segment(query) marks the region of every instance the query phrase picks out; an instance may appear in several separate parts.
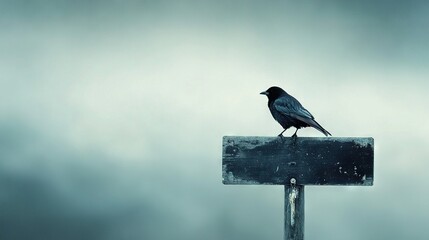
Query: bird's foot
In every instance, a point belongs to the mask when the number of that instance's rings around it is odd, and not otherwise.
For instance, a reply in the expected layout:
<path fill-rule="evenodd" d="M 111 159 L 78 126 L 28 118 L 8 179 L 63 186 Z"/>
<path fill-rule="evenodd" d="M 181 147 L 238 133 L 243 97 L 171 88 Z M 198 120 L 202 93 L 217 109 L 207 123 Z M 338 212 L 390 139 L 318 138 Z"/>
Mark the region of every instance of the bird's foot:
<path fill-rule="evenodd" d="M 292 145 L 296 145 L 297 141 L 297 137 L 298 139 L 296 132 L 291 136 L 292 140 Z"/>
<path fill-rule="evenodd" d="M 283 143 L 285 139 L 282 133 L 281 132 L 278 136 Z"/>

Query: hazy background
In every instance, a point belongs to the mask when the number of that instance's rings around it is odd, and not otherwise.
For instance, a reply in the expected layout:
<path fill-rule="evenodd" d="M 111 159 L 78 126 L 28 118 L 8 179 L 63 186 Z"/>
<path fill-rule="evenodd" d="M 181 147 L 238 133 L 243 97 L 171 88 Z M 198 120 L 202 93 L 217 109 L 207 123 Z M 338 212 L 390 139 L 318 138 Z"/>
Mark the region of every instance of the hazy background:
<path fill-rule="evenodd" d="M 334 136 L 371 136 L 375 138 L 375 182 L 373 187 L 306 187 L 306 239 L 344 240 L 379 239 L 428 239 L 429 204 L 429 144 L 427 119 L 429 115 L 429 3 L 425 1 L 108 1 L 48 1 L 0 0 L 0 239 L 69 240 L 157 240 L 172 239 L 195 240 L 250 240 L 283 238 L 283 188 L 279 186 L 224 186 L 221 182 L 221 139 L 223 135 L 253 135 L 274 136 L 282 130 L 269 114 L 266 98 L 258 93 L 273 85 L 279 85 L 298 98 Z M 315 129 L 299 130 L 299 136 L 322 136 Z"/>

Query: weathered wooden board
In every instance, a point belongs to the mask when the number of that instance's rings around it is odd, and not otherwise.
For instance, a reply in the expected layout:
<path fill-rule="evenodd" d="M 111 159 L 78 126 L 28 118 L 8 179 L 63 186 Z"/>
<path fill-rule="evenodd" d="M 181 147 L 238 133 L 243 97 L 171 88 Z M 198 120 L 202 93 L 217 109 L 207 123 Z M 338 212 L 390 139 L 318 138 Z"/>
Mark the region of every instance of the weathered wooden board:
<path fill-rule="evenodd" d="M 223 141 L 223 184 L 270 184 L 289 185 L 291 177 L 296 179 L 296 184 L 303 185 L 373 185 L 374 148 L 374 138 L 326 137 L 298 137 L 295 142 L 292 138 L 267 137 L 224 136 Z"/>
<path fill-rule="evenodd" d="M 284 240 L 304 240 L 304 220 L 305 216 L 304 211 L 304 185 L 299 185 L 291 186 L 285 185 L 285 211 Z"/>

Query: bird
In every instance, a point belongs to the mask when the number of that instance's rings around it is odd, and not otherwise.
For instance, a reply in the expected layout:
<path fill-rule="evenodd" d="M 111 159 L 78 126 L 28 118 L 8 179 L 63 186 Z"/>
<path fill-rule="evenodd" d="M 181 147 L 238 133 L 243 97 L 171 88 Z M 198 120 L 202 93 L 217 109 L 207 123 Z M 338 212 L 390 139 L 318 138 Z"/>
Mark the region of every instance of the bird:
<path fill-rule="evenodd" d="M 326 130 L 317 122 L 315 120 L 312 114 L 308 110 L 304 108 L 298 100 L 289 94 L 281 88 L 276 86 L 272 86 L 267 90 L 259 93 L 268 97 L 268 106 L 271 113 L 273 117 L 284 129 L 278 136 L 283 138 L 283 134 L 289 127 L 295 127 L 296 129 L 295 133 L 291 137 L 296 139 L 297 135 L 297 131 L 301 128 L 306 127 L 312 127 L 320 131 L 326 136 L 332 135 Z"/>

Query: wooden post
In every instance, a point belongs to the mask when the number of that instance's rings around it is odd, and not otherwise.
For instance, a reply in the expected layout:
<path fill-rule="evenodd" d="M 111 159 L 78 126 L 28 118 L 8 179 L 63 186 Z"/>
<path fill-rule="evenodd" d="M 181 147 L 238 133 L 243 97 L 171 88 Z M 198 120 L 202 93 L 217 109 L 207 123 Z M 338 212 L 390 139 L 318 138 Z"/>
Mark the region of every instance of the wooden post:
<path fill-rule="evenodd" d="M 222 172 L 224 184 L 237 184 L 244 185 L 253 184 L 284 185 L 285 191 L 285 227 L 284 240 L 304 240 L 304 185 L 340 185 L 373 186 L 374 144 L 373 138 L 345 138 L 329 137 L 315 138 L 299 137 L 295 140 L 291 138 L 267 137 L 254 137 L 224 136 L 223 141 L 223 155 Z"/>
<path fill-rule="evenodd" d="M 303 240 L 304 238 L 304 185 L 298 185 L 291 183 L 291 185 L 285 185 L 285 211 L 284 209 L 285 214 L 284 239 L 287 240 Z M 291 182 L 294 182 L 293 178 Z"/>

